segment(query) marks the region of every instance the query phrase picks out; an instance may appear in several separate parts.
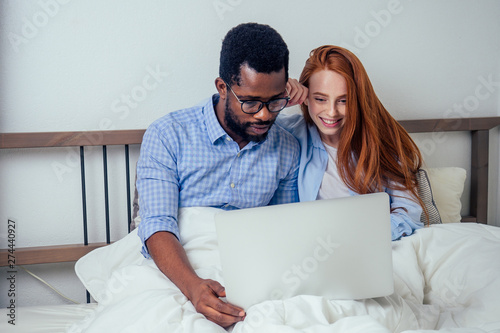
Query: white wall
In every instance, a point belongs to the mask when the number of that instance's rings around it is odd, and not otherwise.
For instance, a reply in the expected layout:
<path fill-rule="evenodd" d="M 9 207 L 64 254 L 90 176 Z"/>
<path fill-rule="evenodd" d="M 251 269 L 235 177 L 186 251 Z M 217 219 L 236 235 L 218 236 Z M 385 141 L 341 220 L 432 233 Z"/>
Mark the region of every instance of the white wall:
<path fill-rule="evenodd" d="M 349 48 L 357 54 L 364 64 L 380 98 L 396 119 L 500 116 L 500 40 L 500 2 L 494 0 L 400 1 L 321 1 L 207 0 L 189 1 L 157 0 L 0 0 L 0 132 L 23 132 L 145 128 L 154 120 L 172 110 L 190 106 L 213 93 L 221 42 L 227 30 L 240 23 L 254 21 L 270 24 L 280 32 L 288 44 L 291 52 L 290 75 L 297 78 L 310 49 L 325 44 L 336 44 Z M 32 246 L 44 244 L 81 242 L 81 211 L 78 151 L 70 148 L 49 150 L 31 149 L 27 151 L 11 150 L 0 152 L 0 233 L 5 240 L 7 219 L 14 218 L 18 225 L 17 246 Z M 448 133 L 443 141 L 427 136 L 416 136 L 430 166 L 468 166 L 470 147 L 467 136 L 459 133 Z M 101 151 L 89 148 L 87 162 L 89 218 L 97 223 L 90 225 L 90 241 L 101 241 L 104 219 Z M 122 148 L 110 148 L 110 170 L 116 171 L 111 177 L 111 219 L 123 223 L 112 230 L 112 239 L 117 240 L 126 233 L 125 191 Z M 63 303 L 59 297 L 23 272 L 18 271 L 18 305 Z M 31 267 L 61 290 L 84 302 L 84 291 L 72 272 L 72 264 L 61 264 L 56 275 L 44 265 Z M 493 174 L 491 208 L 497 206 L 499 181 L 498 171 Z M 492 164 L 498 165 L 500 150 L 496 131 Z M 490 215 L 500 221 L 500 209 L 490 208 Z M 9 302 L 6 293 L 1 292 L 0 307 Z M 134 164 L 138 153 L 136 147 L 131 156 Z M 5 268 L 0 279 L 4 283 Z"/>

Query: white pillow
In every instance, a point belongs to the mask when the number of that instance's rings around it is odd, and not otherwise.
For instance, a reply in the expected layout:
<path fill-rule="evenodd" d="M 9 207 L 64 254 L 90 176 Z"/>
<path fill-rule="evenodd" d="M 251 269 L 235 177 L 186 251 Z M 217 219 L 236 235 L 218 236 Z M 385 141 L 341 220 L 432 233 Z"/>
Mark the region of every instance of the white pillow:
<path fill-rule="evenodd" d="M 464 188 L 466 176 L 466 170 L 458 167 L 441 167 L 439 168 L 424 168 L 427 172 L 432 189 L 433 197 L 440 215 L 443 223 L 449 223 L 460 222 L 461 218 L 461 198 Z"/>
<path fill-rule="evenodd" d="M 75 267 L 75 273 L 94 299 L 99 303 L 109 297 L 106 293 L 109 283 L 117 285 L 124 284 L 124 277 L 116 276 L 112 279 L 113 274 L 123 267 L 141 263 L 144 257 L 141 253 L 142 244 L 137 234 L 138 230 L 136 229 L 123 238 L 109 245 L 94 250 L 84 256 L 77 261 Z"/>

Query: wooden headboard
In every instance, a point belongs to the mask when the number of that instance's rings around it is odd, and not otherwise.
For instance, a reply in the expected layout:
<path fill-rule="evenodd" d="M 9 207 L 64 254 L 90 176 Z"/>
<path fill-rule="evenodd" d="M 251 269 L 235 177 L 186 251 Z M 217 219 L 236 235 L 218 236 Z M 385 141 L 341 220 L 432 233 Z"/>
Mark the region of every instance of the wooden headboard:
<path fill-rule="evenodd" d="M 107 186 L 107 146 L 124 145 L 126 160 L 128 225 L 131 221 L 131 205 L 130 182 L 129 145 L 140 144 L 145 130 L 115 130 L 113 131 L 52 132 L 18 133 L 0 133 L 0 149 L 11 149 L 57 147 L 80 147 L 80 164 L 82 191 L 83 229 L 82 243 L 69 245 L 16 248 L 15 256 L 17 265 L 75 261 L 92 250 L 110 243 L 109 230 L 109 216 Z M 488 183 L 489 130 L 500 125 L 500 117 L 482 118 L 430 119 L 418 120 L 408 120 L 400 121 L 401 125 L 410 133 L 461 131 L 471 132 L 471 175 L 470 216 L 463 217 L 462 222 L 487 223 Z M 106 243 L 88 243 L 85 174 L 85 153 L 83 148 L 88 146 L 102 146 L 103 151 L 106 225 Z M 3 248 L 0 252 L 0 266 L 8 266 L 8 250 Z"/>
<path fill-rule="evenodd" d="M 490 130 L 500 125 L 500 117 L 486 117 L 482 118 L 464 118 L 442 119 L 429 119 L 400 121 L 400 124 L 410 133 L 450 132 L 451 131 L 465 131 L 470 132 L 471 144 L 471 178 L 470 201 L 470 215 L 462 218 L 462 222 L 473 222 L 487 224 L 488 206 L 488 180 L 489 158 L 489 130 Z"/>

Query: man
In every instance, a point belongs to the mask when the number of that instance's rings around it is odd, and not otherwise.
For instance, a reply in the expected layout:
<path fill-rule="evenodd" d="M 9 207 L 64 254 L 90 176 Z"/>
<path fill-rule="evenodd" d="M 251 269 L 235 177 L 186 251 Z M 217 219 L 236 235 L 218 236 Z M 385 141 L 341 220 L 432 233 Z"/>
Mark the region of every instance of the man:
<path fill-rule="evenodd" d="M 269 26 L 250 23 L 240 25 L 229 31 L 223 42 L 220 61 L 220 76 L 214 81 L 218 93 L 198 106 L 170 113 L 156 121 L 149 127 L 144 136 L 138 166 L 137 186 L 139 190 L 141 223 L 139 227 L 139 235 L 143 243 L 143 254 L 153 259 L 158 267 L 183 293 L 206 318 L 224 327 L 229 326 L 244 319 L 246 313 L 242 309 L 221 300 L 225 295 L 224 287 L 215 281 L 202 279 L 195 273 L 179 240 L 179 230 L 177 224 L 178 207 L 203 206 L 236 209 L 298 201 L 297 182 L 299 151 L 298 143 L 290 134 L 277 126 L 272 126 L 278 114 L 288 104 L 299 104 L 306 98 L 307 92 L 301 89 L 293 79 L 288 84 L 289 97 L 287 90 L 288 68 L 288 49 L 280 35 Z"/>

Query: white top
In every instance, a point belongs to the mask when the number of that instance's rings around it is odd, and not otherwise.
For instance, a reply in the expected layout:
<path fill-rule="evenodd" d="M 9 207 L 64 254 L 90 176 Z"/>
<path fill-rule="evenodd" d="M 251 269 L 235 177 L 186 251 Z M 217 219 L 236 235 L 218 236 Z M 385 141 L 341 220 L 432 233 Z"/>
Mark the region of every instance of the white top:
<path fill-rule="evenodd" d="M 325 149 L 328 154 L 328 161 L 326 170 L 323 177 L 317 197 L 317 199 L 330 199 L 350 196 L 350 192 L 348 188 L 342 180 L 338 172 L 337 165 L 337 148 L 332 147 L 326 144 L 324 144 Z"/>

